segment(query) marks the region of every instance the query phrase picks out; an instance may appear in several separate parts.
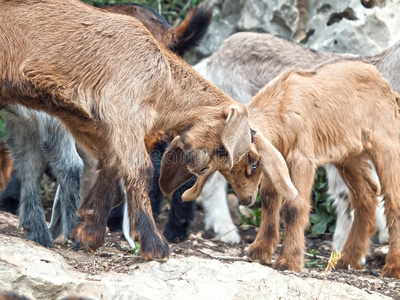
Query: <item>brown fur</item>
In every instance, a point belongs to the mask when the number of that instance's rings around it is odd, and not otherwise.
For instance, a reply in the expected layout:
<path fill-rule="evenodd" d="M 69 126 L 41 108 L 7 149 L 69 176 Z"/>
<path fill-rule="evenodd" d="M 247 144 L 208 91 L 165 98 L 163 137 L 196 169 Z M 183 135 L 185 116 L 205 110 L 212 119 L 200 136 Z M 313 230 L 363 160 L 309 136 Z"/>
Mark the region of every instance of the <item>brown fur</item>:
<path fill-rule="evenodd" d="M 259 132 L 254 136 L 254 146 L 241 162 L 237 164 L 231 172 L 221 171 L 230 181 L 242 202 L 248 202 L 249 195 L 252 201 L 263 173 L 262 190 L 262 223 L 256 240 L 249 249 L 248 255 L 250 259 L 267 263 L 271 262 L 271 256 L 278 241 L 277 231 L 281 196 L 287 197 L 282 206 L 282 214 L 285 226 L 282 251 L 275 263 L 275 268 L 301 271 L 303 263 L 304 243 L 304 230 L 307 224 L 310 207 L 310 197 L 315 169 L 319 166 L 334 163 L 349 189 L 351 205 L 355 210 L 355 219 L 348 239 L 343 249 L 339 266 L 350 266 L 357 269 L 361 267 L 360 262 L 368 247 L 370 236 L 374 233 L 376 198 L 380 191 L 370 176 L 368 157 L 375 164 L 381 183 L 390 237 L 389 242 L 390 249 L 383 272 L 384 276 L 400 278 L 400 262 L 398 258 L 400 253 L 400 181 L 397 175 L 400 171 L 400 150 L 398 142 L 399 116 L 397 102 L 389 84 L 377 70 L 371 65 L 355 61 L 343 61 L 324 65 L 313 72 L 290 70 L 281 74 L 254 97 L 248 106 L 251 126 Z M 243 176 L 258 156 L 260 157 L 260 167 Z M 288 170 L 297 192 L 297 197 L 294 192 L 289 179 L 285 175 Z M 272 148 L 276 148 L 282 155 L 275 155 Z M 287 165 L 282 164 L 283 158 Z M 269 140 L 273 147 L 269 146 Z"/>
<path fill-rule="evenodd" d="M 232 132 L 232 139 L 241 140 L 242 148 L 228 147 L 227 151 L 236 163 L 249 149 L 251 141 L 246 108 L 232 100 L 221 91 L 202 78 L 183 61 L 160 45 L 136 19 L 93 8 L 76 0 L 23 0 L 15 1 L 1 0 L 0 7 L 0 104 L 5 105 L 17 103 L 35 109 L 39 109 L 57 117 L 67 126 L 77 141 L 99 161 L 99 172 L 96 183 L 78 210 L 82 220 L 75 230 L 76 238 L 88 249 L 95 251 L 103 242 L 107 216 L 111 207 L 110 200 L 104 200 L 104 194 L 111 197 L 113 188 L 121 177 L 125 184 L 132 235 L 140 239 L 142 256 L 147 259 L 165 259 L 169 253 L 168 245 L 155 227 L 147 192 L 147 183 L 151 175 L 151 162 L 144 143 L 145 136 L 154 131 L 160 130 L 173 131 L 181 140 L 180 146 L 186 154 L 190 149 L 192 156 L 206 158 L 208 171 L 200 176 L 198 182 L 203 183 L 201 179 L 218 169 L 231 167 L 230 163 L 213 154 L 223 146 L 222 135 L 231 125 L 238 129 Z M 233 109 L 239 117 L 233 122 L 227 122 Z M 164 176 L 168 177 L 169 167 L 163 169 Z M 191 169 L 192 173 L 201 171 L 199 166 Z M 185 172 L 189 173 L 188 169 L 183 165 Z"/>
<path fill-rule="evenodd" d="M 149 7 L 136 4 L 114 4 L 102 6 L 101 8 L 113 13 L 121 14 L 133 17 L 140 21 L 150 32 L 156 40 L 162 44 L 168 49 L 182 57 L 184 56 L 186 52 L 196 46 L 202 40 L 211 20 L 211 12 L 203 6 L 198 6 L 190 10 L 185 19 L 177 29 L 173 28 L 166 22 L 165 18 Z M 81 187 L 81 197 L 84 198 L 88 195 L 90 189 L 94 184 L 96 174 L 95 165 L 95 160 L 83 151 L 80 154 L 85 163 L 83 174 L 81 177 L 82 182 Z M 174 136 L 171 132 L 167 133 L 163 131 L 157 132 L 157 131 L 145 136 L 145 140 L 146 150 L 150 153 L 158 143 L 163 143 L 170 142 Z"/>
<path fill-rule="evenodd" d="M 11 177 L 13 168 L 12 165 L 12 161 L 9 154 L 8 150 L 4 148 L 4 147 L 0 142 L 0 177 L 1 189 L 5 189 Z"/>

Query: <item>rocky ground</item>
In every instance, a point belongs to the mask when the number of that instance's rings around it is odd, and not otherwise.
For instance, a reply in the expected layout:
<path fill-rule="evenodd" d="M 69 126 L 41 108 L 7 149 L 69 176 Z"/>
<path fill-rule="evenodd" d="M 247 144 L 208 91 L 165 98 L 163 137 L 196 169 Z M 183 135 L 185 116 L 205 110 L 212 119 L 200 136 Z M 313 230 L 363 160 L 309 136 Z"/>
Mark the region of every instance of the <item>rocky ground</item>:
<path fill-rule="evenodd" d="M 167 262 L 145 262 L 129 248 L 120 231 L 107 233 L 105 245 L 93 255 L 83 250 L 73 251 L 70 242 L 64 242 L 61 238 L 57 241 L 54 249 L 46 249 L 23 239 L 23 232 L 19 231 L 16 217 L 6 213 L 0 212 L 0 289 L 14 290 L 36 299 L 60 299 L 64 296 L 73 293 L 100 299 L 154 299 L 162 296 L 166 299 L 180 299 L 190 295 L 197 299 L 258 299 L 262 297 L 268 299 L 316 299 L 321 288 L 321 294 L 318 299 L 383 299 L 387 296 L 393 299 L 400 299 L 400 281 L 381 277 L 381 271 L 385 256 L 379 255 L 369 255 L 365 269 L 360 271 L 336 270 L 327 274 L 325 282 L 321 280 L 325 275 L 324 270 L 330 254 L 330 236 L 308 237 L 306 263 L 303 273 L 285 272 L 277 272 L 269 267 L 249 262 L 246 258 L 246 249 L 256 236 L 256 228 L 240 229 L 242 241 L 239 245 L 227 245 L 212 239 L 212 233 L 203 231 L 202 210 L 197 210 L 195 222 L 191 226 L 189 239 L 183 242 L 170 245 L 171 257 Z M 163 212 L 158 221 L 158 225 L 161 229 L 167 220 L 168 212 Z"/>

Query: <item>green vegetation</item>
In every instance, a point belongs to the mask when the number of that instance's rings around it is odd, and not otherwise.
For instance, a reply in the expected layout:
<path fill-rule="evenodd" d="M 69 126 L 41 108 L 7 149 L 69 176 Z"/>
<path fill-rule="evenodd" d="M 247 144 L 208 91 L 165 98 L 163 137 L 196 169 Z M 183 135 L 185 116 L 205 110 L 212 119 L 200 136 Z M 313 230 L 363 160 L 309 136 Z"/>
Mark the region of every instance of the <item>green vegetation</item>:
<path fill-rule="evenodd" d="M 161 14 L 167 19 L 168 23 L 175 27 L 177 25 L 179 25 L 174 22 L 179 22 L 185 18 L 188 11 L 199 3 L 205 0 L 132 0 L 83 0 L 83 2 L 99 7 L 99 6 L 118 3 L 132 3 L 143 4 L 151 7 Z"/>
<path fill-rule="evenodd" d="M 246 216 L 242 214 L 240 215 L 243 223 L 243 227 L 241 227 L 245 230 L 249 228 L 250 226 L 254 226 L 258 227 L 260 226 L 262 210 L 260 200 L 260 195 L 258 195 L 256 200 L 255 205 L 258 208 L 250 209 L 249 210 L 249 214 L 250 215 Z"/>
<path fill-rule="evenodd" d="M 329 198 L 329 196 L 327 192 L 328 188 L 328 184 L 325 175 L 325 169 L 321 168 L 316 171 L 313 189 L 313 212 L 314 213 L 310 214 L 311 232 L 314 235 L 322 234 L 326 232 L 333 233 L 335 229 L 335 216 L 332 207 L 333 200 Z"/>
<path fill-rule="evenodd" d="M 314 256 L 306 262 L 305 265 L 308 268 L 322 268 L 326 265 L 325 264 L 322 260 L 322 259 L 317 256 L 321 253 L 320 252 L 315 250 L 316 249 L 313 249 L 309 252 Z"/>
<path fill-rule="evenodd" d="M 313 211 L 310 215 L 311 231 L 311 235 L 317 235 L 327 233 L 333 233 L 335 229 L 335 216 L 332 208 L 332 204 L 333 200 L 329 198 L 327 191 L 328 189 L 328 185 L 325 176 L 325 170 L 321 168 L 317 170 L 315 175 L 314 184 L 312 192 L 313 206 Z M 241 217 L 244 227 L 249 225 L 256 226 L 260 227 L 261 215 L 261 208 L 250 209 L 250 216 L 241 215 Z M 256 205 L 260 200 L 260 194 L 257 198 Z"/>

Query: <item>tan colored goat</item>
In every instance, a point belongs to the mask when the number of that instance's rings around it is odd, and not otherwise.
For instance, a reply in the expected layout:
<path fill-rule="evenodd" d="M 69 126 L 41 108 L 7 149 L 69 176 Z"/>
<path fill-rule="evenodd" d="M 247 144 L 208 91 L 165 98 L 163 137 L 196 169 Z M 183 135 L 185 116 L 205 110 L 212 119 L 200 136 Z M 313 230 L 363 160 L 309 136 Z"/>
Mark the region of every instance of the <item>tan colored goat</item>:
<path fill-rule="evenodd" d="M 261 180 L 262 216 L 261 225 L 256 240 L 249 248 L 248 256 L 251 260 L 270 264 L 272 254 L 278 242 L 279 214 L 283 190 L 282 183 L 288 186 L 287 168 L 291 179 L 298 192 L 297 197 L 293 200 L 286 199 L 283 203 L 282 212 L 285 228 L 281 252 L 274 265 L 276 269 L 301 271 L 305 244 L 304 233 L 310 209 L 310 197 L 316 168 L 327 163 L 334 164 L 349 188 L 351 205 L 355 210 L 355 217 L 349 237 L 344 246 L 339 266 L 361 269 L 360 259 L 367 251 L 370 236 L 375 232 L 375 209 L 377 202 L 376 195 L 382 193 L 385 200 L 385 209 L 390 238 L 389 243 L 390 248 L 383 271 L 384 276 L 400 278 L 400 177 L 400 152 L 398 137 L 400 121 L 396 99 L 388 83 L 374 66 L 356 61 L 344 61 L 325 64 L 314 71 L 290 70 L 281 74 L 257 94 L 248 105 L 250 125 L 256 131 L 251 151 L 230 171 L 221 171 L 230 182 L 243 203 L 254 202 L 258 186 Z M 370 176 L 368 158 L 373 161 L 381 182 L 381 192 Z M 280 165 L 273 162 L 280 151 Z"/>
<path fill-rule="evenodd" d="M 232 167 L 250 148 L 251 140 L 247 109 L 233 100 L 201 77 L 182 60 L 159 44 L 137 20 L 128 16 L 114 14 L 91 7 L 77 0 L 22 0 L 16 1 L 0 0 L 0 105 L 18 104 L 44 111 L 59 118 L 69 128 L 76 140 L 98 160 L 99 173 L 93 188 L 82 202 L 78 212 L 82 220 L 75 229 L 76 239 L 93 252 L 103 243 L 107 217 L 110 211 L 115 187 L 121 178 L 125 183 L 132 236 L 141 240 L 141 255 L 146 259 L 163 259 L 169 255 L 168 244 L 155 227 L 147 192 L 147 183 L 152 174 L 151 161 L 146 151 L 144 137 L 155 130 L 169 130 L 179 135 L 171 143 L 169 157 L 174 160 L 163 162 L 161 189 L 166 193 L 170 193 L 195 174 L 199 174 L 199 178 L 194 187 L 185 193 L 186 198 L 195 198 L 200 192 L 205 180 L 214 170 Z"/>

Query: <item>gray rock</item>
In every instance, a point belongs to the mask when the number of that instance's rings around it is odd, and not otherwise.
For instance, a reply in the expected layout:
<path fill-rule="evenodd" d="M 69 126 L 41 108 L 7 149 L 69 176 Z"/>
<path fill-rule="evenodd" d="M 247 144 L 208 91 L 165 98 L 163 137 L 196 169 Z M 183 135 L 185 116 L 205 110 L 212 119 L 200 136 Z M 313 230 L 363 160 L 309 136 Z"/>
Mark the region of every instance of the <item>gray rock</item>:
<path fill-rule="evenodd" d="M 373 55 L 393 45 L 400 37 L 400 18 L 395 17 L 400 14 L 400 2 L 395 0 L 345 0 L 341 1 L 329 0 L 316 1 L 304 0 L 278 0 L 274 1 L 262 0 L 206 0 L 206 5 L 212 8 L 213 14 L 213 19 L 203 42 L 194 52 L 187 56 L 188 61 L 193 64 L 202 58 L 211 55 L 227 37 L 236 32 L 241 31 L 267 32 L 303 43 L 312 48 L 318 50 L 365 55 Z"/>
<path fill-rule="evenodd" d="M 176 300 L 185 299 L 243 299 L 315 299 L 322 284 L 321 280 L 300 278 L 292 274 L 284 275 L 270 268 L 255 263 L 243 262 L 226 263 L 216 260 L 210 260 L 193 257 L 174 256 L 166 262 L 157 262 L 153 261 L 141 263 L 139 269 L 134 269 L 126 274 L 111 272 L 104 272 L 98 275 L 90 276 L 71 267 L 60 255 L 49 249 L 41 247 L 30 241 L 10 236 L 0 235 L 0 290 L 11 290 L 35 299 L 60 299 L 68 295 L 80 295 L 95 299 L 172 299 Z M 379 294 L 366 292 L 345 284 L 335 282 L 325 281 L 320 299 L 390 299 Z"/>
<path fill-rule="evenodd" d="M 307 46 L 318 50 L 357 54 L 362 55 L 373 55 L 387 48 L 397 42 L 400 37 L 400 20 L 394 16 L 400 14 L 400 5 L 398 1 L 388 0 L 382 7 L 376 6 L 369 8 L 365 7 L 359 0 L 352 0 L 338 1 L 326 0 L 324 1 L 315 1 L 311 9 L 310 16 L 309 31 L 314 32 L 310 37 L 308 41 Z"/>

